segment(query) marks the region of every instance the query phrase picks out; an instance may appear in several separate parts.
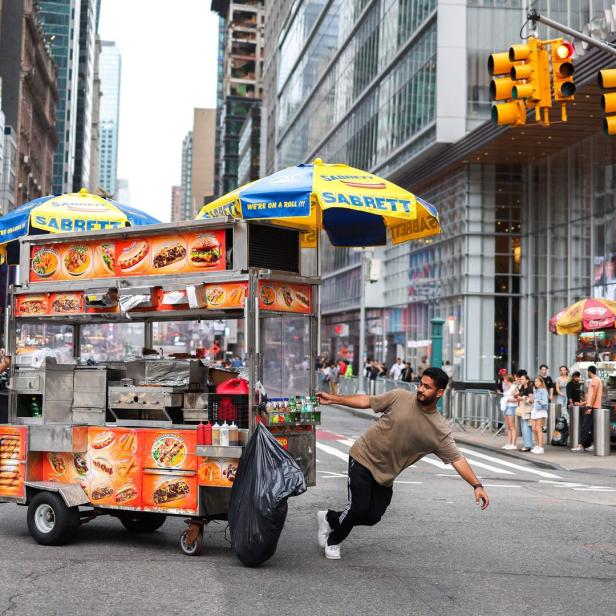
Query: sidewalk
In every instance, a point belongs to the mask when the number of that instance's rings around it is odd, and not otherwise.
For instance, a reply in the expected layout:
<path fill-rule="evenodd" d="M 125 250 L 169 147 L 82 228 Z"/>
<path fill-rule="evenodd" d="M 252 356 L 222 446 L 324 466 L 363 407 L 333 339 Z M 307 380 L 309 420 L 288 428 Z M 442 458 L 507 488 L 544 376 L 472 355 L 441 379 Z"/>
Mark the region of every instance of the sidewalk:
<path fill-rule="evenodd" d="M 495 437 L 489 432 L 480 434 L 470 429 L 466 431 L 457 428 L 454 432 L 454 437 L 457 443 L 471 446 L 505 456 L 529 461 L 537 466 L 552 469 L 591 473 L 616 477 L 616 448 L 612 445 L 612 455 L 603 457 L 596 456 L 592 453 L 574 453 L 568 448 L 545 446 L 545 454 L 537 455 L 511 450 L 504 450 L 500 448 L 507 442 L 504 435 Z M 372 410 L 353 409 L 339 405 L 332 405 L 338 408 L 356 416 L 373 420 L 378 420 L 379 416 L 374 414 Z"/>

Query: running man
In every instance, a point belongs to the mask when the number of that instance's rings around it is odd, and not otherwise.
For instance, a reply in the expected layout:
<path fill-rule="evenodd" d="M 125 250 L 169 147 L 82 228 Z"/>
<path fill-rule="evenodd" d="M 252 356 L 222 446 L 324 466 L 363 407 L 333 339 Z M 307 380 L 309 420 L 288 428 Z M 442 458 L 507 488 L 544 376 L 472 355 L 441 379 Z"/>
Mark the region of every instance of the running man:
<path fill-rule="evenodd" d="M 430 367 L 424 370 L 416 394 L 399 388 L 378 396 L 359 395 L 341 396 L 324 393 L 319 394 L 321 404 L 339 404 L 354 408 L 369 409 L 382 414 L 378 421 L 354 443 L 349 453 L 348 488 L 348 504 L 343 511 L 321 511 L 317 513 L 319 546 L 325 549 L 325 556 L 329 559 L 340 559 L 340 544 L 349 534 L 354 526 L 372 526 L 379 522 L 391 501 L 393 482 L 400 473 L 426 455 L 434 453 L 446 464 L 451 463 L 459 475 L 473 487 L 476 501 L 484 511 L 489 505 L 488 495 L 467 461 L 455 445 L 450 426 L 437 411 L 436 402 L 444 393 L 448 383 L 448 376 L 442 369 Z"/>

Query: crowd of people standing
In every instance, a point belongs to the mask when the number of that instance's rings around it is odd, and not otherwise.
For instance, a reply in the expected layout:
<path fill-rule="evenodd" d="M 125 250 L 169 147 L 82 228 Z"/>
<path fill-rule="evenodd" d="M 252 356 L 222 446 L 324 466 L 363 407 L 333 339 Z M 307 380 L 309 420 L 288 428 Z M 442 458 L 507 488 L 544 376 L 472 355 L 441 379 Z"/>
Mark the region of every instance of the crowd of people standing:
<path fill-rule="evenodd" d="M 544 425 L 548 417 L 548 406 L 550 402 L 561 404 L 562 414 L 568 423 L 572 415 L 569 411 L 573 406 L 580 407 L 581 418 L 580 443 L 573 443 L 572 452 L 593 451 L 593 410 L 601 408 L 602 394 L 602 382 L 597 376 L 596 366 L 588 367 L 589 384 L 586 393 L 579 370 L 569 374 L 569 368 L 560 365 L 558 377 L 554 380 L 550 377 L 548 365 L 542 364 L 536 377 L 531 379 L 526 370 L 519 370 L 513 375 L 502 369 L 498 372 L 497 391 L 502 396 L 500 402 L 507 434 L 507 442 L 502 449 L 518 449 L 517 443 L 518 439 L 516 417 L 519 418 L 519 427 L 523 443 L 519 451 L 540 455 L 544 453 L 543 433 Z"/>

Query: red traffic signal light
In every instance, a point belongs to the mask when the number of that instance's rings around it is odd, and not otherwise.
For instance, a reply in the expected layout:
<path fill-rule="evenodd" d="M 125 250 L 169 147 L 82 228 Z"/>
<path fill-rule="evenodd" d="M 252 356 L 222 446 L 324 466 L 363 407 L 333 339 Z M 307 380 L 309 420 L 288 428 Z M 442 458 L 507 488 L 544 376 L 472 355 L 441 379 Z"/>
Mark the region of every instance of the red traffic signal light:
<path fill-rule="evenodd" d="M 559 60 L 564 60 L 568 59 L 572 57 L 574 52 L 574 47 L 571 43 L 567 41 L 563 41 L 563 42 L 557 45 L 554 51 L 555 57 Z"/>

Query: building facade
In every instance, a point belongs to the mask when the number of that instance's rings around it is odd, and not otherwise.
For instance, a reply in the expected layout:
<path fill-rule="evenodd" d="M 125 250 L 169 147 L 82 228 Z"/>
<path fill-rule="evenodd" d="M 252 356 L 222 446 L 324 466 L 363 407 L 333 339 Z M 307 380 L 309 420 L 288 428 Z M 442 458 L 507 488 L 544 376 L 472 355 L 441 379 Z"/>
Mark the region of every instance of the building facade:
<path fill-rule="evenodd" d="M 101 41 L 101 53 L 99 59 L 99 68 L 101 83 L 101 97 L 99 119 L 99 133 L 100 137 L 99 154 L 99 184 L 107 195 L 115 196 L 117 189 L 117 169 L 119 126 L 121 78 L 121 56 L 119 50 L 114 42 Z"/>
<path fill-rule="evenodd" d="M 53 171 L 53 193 L 58 194 L 69 192 L 73 189 L 73 176 L 75 165 L 75 158 L 77 131 L 77 113 L 79 70 L 79 56 L 81 0 L 38 0 L 38 10 L 46 41 L 51 49 L 57 72 L 57 81 L 58 99 L 56 105 L 56 130 L 58 141 L 54 154 Z"/>
<path fill-rule="evenodd" d="M 264 8 L 264 0 L 248 0 L 236 2 L 221 0 L 212 0 L 211 7 L 224 21 L 224 35 L 222 39 L 223 60 L 222 83 L 222 104 L 219 115 L 220 129 L 220 141 L 218 175 L 219 181 L 216 187 L 216 193 L 221 194 L 231 191 L 238 186 L 239 146 L 239 135 L 243 124 L 255 104 L 259 104 L 262 93 Z"/>
<path fill-rule="evenodd" d="M 182 213 L 181 220 L 188 220 L 191 218 L 192 194 L 192 169 L 193 147 L 193 136 L 192 131 L 189 131 L 183 140 L 182 145 L 181 174 L 182 202 Z"/>
<path fill-rule="evenodd" d="M 79 36 L 79 62 L 76 131 L 75 162 L 73 176 L 73 191 L 78 192 L 80 188 L 85 187 L 92 191 L 97 187 L 90 182 L 91 153 L 93 124 L 94 94 L 94 77 L 97 47 L 96 43 L 98 16 L 100 9 L 100 0 L 81 0 Z"/>
<path fill-rule="evenodd" d="M 216 153 L 215 149 L 216 137 L 216 109 L 207 109 L 195 108 L 193 116 L 192 143 L 191 184 L 190 206 L 189 219 L 194 218 L 200 210 L 203 204 L 212 200 L 214 193 L 214 181 Z"/>
<path fill-rule="evenodd" d="M 487 56 L 519 41 L 520 29 L 531 7 L 579 30 L 599 11 L 610 8 L 611 2 L 527 2 L 523 0 L 427 0 L 419 3 L 401 0 L 299 1 L 291 6 L 281 1 L 269 3 L 268 12 L 286 14 L 278 31 L 268 31 L 266 43 L 266 108 L 264 124 L 268 140 L 263 167 L 269 171 L 318 158 L 343 162 L 390 179 L 438 206 L 444 233 L 435 238 L 376 249 L 370 255 L 383 263 L 379 292 L 362 278 L 362 253 L 347 249 L 324 248 L 323 265 L 321 348 L 332 356 L 346 356 L 358 364 L 360 296 L 366 294 L 366 354 L 389 363 L 401 355 L 415 363 L 430 352 L 431 318 L 444 318 L 444 357 L 454 364 L 456 380 L 462 383 L 491 383 L 498 367 L 537 369 L 539 362 L 573 364 L 576 339 L 550 335 L 547 319 L 579 296 L 611 292 L 616 251 L 610 216 L 614 208 L 611 143 L 599 133 L 600 124 L 583 100 L 595 96 L 593 111 L 598 119 L 598 93 L 589 84 L 596 76 L 580 70 L 609 61 L 593 50 L 576 60 L 577 107 L 572 107 L 568 124 L 528 131 L 491 126 Z M 550 38 L 558 34 L 539 28 L 539 38 Z"/>
<path fill-rule="evenodd" d="M 179 222 L 185 219 L 183 215 L 183 209 L 184 205 L 183 200 L 183 190 L 181 186 L 172 186 L 171 193 L 171 198 L 170 221 L 173 222 Z"/>
<path fill-rule="evenodd" d="M 17 158 L 17 138 L 13 128 L 4 124 L 4 118 L 2 119 L 3 129 L 0 138 L 2 141 L 2 166 L 0 170 L 0 211 L 4 214 L 10 211 L 16 207 L 16 184 L 17 170 L 16 166 Z"/>
<path fill-rule="evenodd" d="M 92 104 L 92 111 L 90 133 L 90 148 L 89 175 L 88 173 L 90 191 L 96 193 L 100 193 L 100 114 L 101 92 L 100 65 L 100 57 L 102 46 L 98 33 L 95 38 L 94 64 L 93 75 Z"/>
<path fill-rule="evenodd" d="M 53 154 L 58 141 L 55 130 L 55 108 L 58 97 L 56 85 L 57 74 L 50 50 L 45 41 L 39 20 L 35 2 L 31 0 L 16 0 L 0 4 L 0 75 L 2 79 L 2 107 L 5 114 L 6 125 L 13 128 L 17 141 L 16 182 L 15 206 L 52 192 Z"/>
<path fill-rule="evenodd" d="M 261 177 L 260 170 L 261 143 L 261 115 L 262 107 L 260 101 L 251 108 L 248 116 L 244 122 L 240 131 L 238 145 L 238 180 L 237 182 L 239 186 L 255 180 Z"/>

